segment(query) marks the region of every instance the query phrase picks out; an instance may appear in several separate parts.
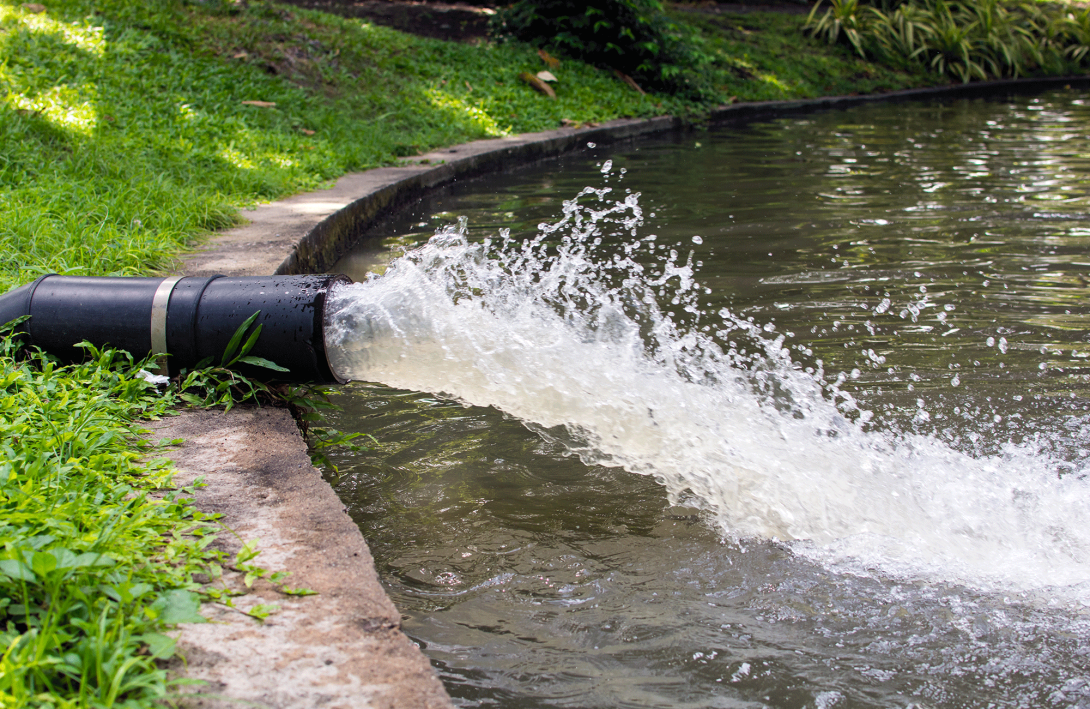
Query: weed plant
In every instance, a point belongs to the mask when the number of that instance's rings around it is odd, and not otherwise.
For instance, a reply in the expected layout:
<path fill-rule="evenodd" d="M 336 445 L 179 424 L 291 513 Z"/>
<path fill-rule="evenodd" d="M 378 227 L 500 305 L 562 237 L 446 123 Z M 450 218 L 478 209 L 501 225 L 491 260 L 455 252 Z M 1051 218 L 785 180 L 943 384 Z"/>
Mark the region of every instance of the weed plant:
<path fill-rule="evenodd" d="M 168 388 L 160 392 L 128 353 L 85 345 L 90 358 L 80 365 L 62 366 L 41 351 L 25 351 L 10 333 L 19 320 L 0 329 L 0 408 L 0 535 L 0 707 L 45 706 L 101 707 L 146 705 L 170 695 L 174 684 L 156 662 L 174 654 L 175 640 L 165 632 L 179 622 L 205 622 L 198 612 L 202 600 L 231 606 L 239 592 L 219 582 L 224 565 L 240 574 L 246 589 L 263 578 L 288 596 L 311 595 L 313 590 L 285 586 L 286 572 L 272 573 L 256 564 L 257 540 L 245 541 L 232 563 L 210 545 L 224 527 L 191 505 L 191 489 L 172 488 L 170 461 L 152 457 L 155 448 L 140 435 L 139 421 L 167 414 L 182 401 L 229 407 L 255 399 L 288 407 L 299 418 L 316 462 L 328 462 L 324 450 L 336 444 L 359 450 L 352 440 L 359 436 L 311 426 L 316 410 L 332 406 L 323 391 L 305 387 L 273 387 L 238 374 L 230 368 L 238 362 L 284 372 L 277 365 L 247 354 L 261 333 L 254 316 L 240 326 L 218 365 L 184 373 Z M 261 621 L 277 606 L 258 604 L 243 612 Z"/>
<path fill-rule="evenodd" d="M 84 707 L 145 706 L 169 693 L 171 686 L 156 661 L 172 655 L 175 641 L 164 632 L 178 622 L 202 621 L 197 612 L 200 600 L 194 573 L 211 573 L 221 560 L 208 546 L 219 525 L 192 506 L 186 490 L 171 488 L 171 468 L 140 435 L 138 419 L 160 415 L 172 402 L 135 374 L 139 367 L 124 352 L 89 350 L 91 357 L 83 365 L 61 366 L 39 352 L 17 358 L 12 338 L 6 332 L 0 342 L 0 451 L 0 707 L 61 706 Z"/>
<path fill-rule="evenodd" d="M 820 1 L 812 10 L 806 26 L 809 31 L 831 43 L 845 43 L 861 57 L 900 67 L 921 66 L 941 76 L 948 76 L 964 82 L 1031 75 L 1077 73 L 1085 70 L 1090 44 L 1090 7 L 1059 2 L 1043 3 L 1032 0 L 913 0 L 866 5 L 858 0 L 832 0 L 826 9 Z"/>

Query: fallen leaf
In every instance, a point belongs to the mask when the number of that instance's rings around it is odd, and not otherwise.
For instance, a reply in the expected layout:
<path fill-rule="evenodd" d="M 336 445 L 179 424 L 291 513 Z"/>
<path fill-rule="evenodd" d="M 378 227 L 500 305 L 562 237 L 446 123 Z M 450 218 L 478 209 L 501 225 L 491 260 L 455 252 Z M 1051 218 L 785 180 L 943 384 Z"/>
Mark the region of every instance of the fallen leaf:
<path fill-rule="evenodd" d="M 316 131 L 303 128 L 299 130 L 304 134 L 309 136 L 315 134 L 315 132 Z"/>
<path fill-rule="evenodd" d="M 615 69 L 614 72 L 622 81 L 642 95 L 646 95 L 646 92 L 629 76 Z"/>
<path fill-rule="evenodd" d="M 564 127 L 580 127 L 578 122 L 568 118 L 563 118 L 565 119 L 561 119 L 561 125 Z"/>
<path fill-rule="evenodd" d="M 274 106 L 278 105 L 274 102 L 263 101 L 257 100 L 249 100 L 247 101 L 242 101 L 241 104 L 264 108 L 276 107 Z"/>
<path fill-rule="evenodd" d="M 26 3 L 22 5 L 23 9 L 29 12 L 38 14 L 46 12 L 46 7 L 39 3 Z"/>
<path fill-rule="evenodd" d="M 556 96 L 555 91 L 546 83 L 536 76 L 528 72 L 522 72 L 518 75 L 519 79 L 526 83 L 539 92 L 555 100 Z"/>
<path fill-rule="evenodd" d="M 561 62 L 557 59 L 549 54 L 543 49 L 539 49 L 538 53 L 541 58 L 549 67 L 554 69 L 559 67 Z"/>
<path fill-rule="evenodd" d="M 558 81 L 557 77 L 548 71 L 541 71 L 536 74 L 537 78 L 541 79 L 542 81 L 549 82 L 554 82 Z"/>
<path fill-rule="evenodd" d="M 248 53 L 244 51 L 242 51 L 233 55 L 232 59 L 243 59 L 243 60 L 248 58 Z"/>
<path fill-rule="evenodd" d="M 738 97 L 736 96 L 731 96 L 726 101 L 727 105 L 733 104 L 734 103 L 738 101 Z"/>
<path fill-rule="evenodd" d="M 465 80 L 464 83 L 468 90 L 471 92 L 473 91 L 473 88 L 468 81 L 469 80 Z"/>

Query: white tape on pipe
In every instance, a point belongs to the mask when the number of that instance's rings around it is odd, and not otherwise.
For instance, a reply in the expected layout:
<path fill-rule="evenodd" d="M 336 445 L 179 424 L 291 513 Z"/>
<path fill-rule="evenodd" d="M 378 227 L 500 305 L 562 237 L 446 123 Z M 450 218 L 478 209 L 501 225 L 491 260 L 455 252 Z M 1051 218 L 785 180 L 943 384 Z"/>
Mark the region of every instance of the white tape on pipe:
<path fill-rule="evenodd" d="M 175 286 L 182 276 L 173 276 L 163 280 L 157 288 L 153 297 L 151 316 L 151 355 L 162 355 L 167 354 L 167 337 L 166 333 L 167 321 L 167 313 L 170 296 Z"/>

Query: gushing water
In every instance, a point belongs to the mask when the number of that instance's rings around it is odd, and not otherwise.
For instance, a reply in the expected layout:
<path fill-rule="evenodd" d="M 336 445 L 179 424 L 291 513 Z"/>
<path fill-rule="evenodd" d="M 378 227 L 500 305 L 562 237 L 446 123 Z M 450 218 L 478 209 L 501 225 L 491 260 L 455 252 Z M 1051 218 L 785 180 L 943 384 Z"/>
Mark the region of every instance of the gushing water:
<path fill-rule="evenodd" d="M 427 243 L 395 260 L 384 274 L 343 288 L 330 297 L 327 341 L 334 369 L 344 377 L 419 391 L 439 392 L 472 405 L 495 406 L 563 444 L 585 461 L 616 466 L 657 479 L 675 500 L 681 497 L 711 513 L 725 536 L 744 546 L 752 538 L 779 540 L 796 552 L 843 571 L 875 569 L 894 577 L 940 579 L 994 592 L 1014 591 L 1090 604 L 1090 487 L 1081 469 L 1029 442 L 1000 444 L 989 454 L 967 452 L 940 437 L 886 421 L 866 410 L 841 386 L 849 375 L 826 375 L 820 362 L 794 362 L 786 343 L 790 335 L 721 308 L 709 313 L 691 252 L 663 245 L 647 230 L 637 193 L 616 200 L 610 188 L 588 188 L 564 204 L 563 216 L 527 241 L 515 241 L 505 232 L 477 244 L 467 239 L 465 225 L 444 228 Z M 873 319 L 914 317 L 928 302 L 892 303 L 886 298 L 874 310 Z"/>

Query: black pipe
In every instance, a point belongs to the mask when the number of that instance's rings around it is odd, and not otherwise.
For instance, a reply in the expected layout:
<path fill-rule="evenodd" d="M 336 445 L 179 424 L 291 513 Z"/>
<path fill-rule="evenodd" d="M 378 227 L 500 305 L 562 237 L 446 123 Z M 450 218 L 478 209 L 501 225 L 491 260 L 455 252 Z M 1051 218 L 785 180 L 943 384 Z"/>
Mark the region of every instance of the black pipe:
<path fill-rule="evenodd" d="M 131 352 L 137 359 L 152 354 L 167 354 L 166 365 L 171 376 L 193 368 L 209 356 L 218 365 L 227 345 L 239 326 L 256 311 L 261 311 L 255 323 L 264 327 L 250 355 L 265 358 L 289 370 L 274 376 L 279 379 L 303 382 L 342 383 L 328 364 L 324 341 L 324 307 L 328 290 L 338 284 L 352 282 L 344 275 L 317 275 L 253 277 L 180 277 L 164 278 L 80 277 L 48 275 L 0 296 L 0 325 L 27 314 L 31 317 L 18 328 L 27 345 L 36 346 L 65 361 L 79 361 L 85 353 L 74 345 L 85 340 L 98 347 L 108 345 Z M 273 373 L 269 370 L 244 365 L 238 368 L 246 375 L 268 379 Z"/>

